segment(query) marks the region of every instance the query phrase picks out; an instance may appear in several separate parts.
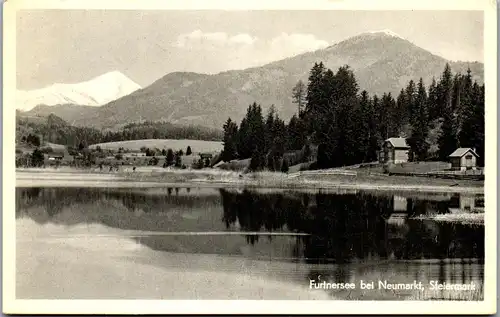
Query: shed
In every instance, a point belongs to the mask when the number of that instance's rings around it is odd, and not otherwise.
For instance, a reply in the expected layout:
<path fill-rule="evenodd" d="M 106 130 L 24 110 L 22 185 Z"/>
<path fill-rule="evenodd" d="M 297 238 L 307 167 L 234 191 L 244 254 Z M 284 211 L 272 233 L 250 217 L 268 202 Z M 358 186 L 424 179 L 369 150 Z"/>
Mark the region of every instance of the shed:
<path fill-rule="evenodd" d="M 474 149 L 470 148 L 459 148 L 449 155 L 450 161 L 452 165 L 452 169 L 457 170 L 465 170 L 476 169 L 477 165 L 477 160 L 479 156 Z"/>
<path fill-rule="evenodd" d="M 202 159 L 212 159 L 213 155 L 212 153 L 201 153 L 199 154 Z"/>
<path fill-rule="evenodd" d="M 401 163 L 408 162 L 409 153 L 410 147 L 407 143 L 405 138 L 397 138 L 393 137 L 388 139 L 384 141 L 381 151 L 379 153 L 379 163 Z"/>
<path fill-rule="evenodd" d="M 62 160 L 64 157 L 64 153 L 55 153 L 54 152 L 46 154 L 46 158 L 50 161 L 55 160 Z"/>
<path fill-rule="evenodd" d="M 204 167 L 209 167 L 212 159 L 213 158 L 213 154 L 211 153 L 199 153 L 201 164 Z"/>

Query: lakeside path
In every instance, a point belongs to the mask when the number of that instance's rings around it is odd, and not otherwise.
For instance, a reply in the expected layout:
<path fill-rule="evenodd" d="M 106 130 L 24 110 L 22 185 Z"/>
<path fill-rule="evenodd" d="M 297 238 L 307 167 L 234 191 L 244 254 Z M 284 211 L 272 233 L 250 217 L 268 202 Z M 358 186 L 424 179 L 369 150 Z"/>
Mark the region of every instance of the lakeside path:
<path fill-rule="evenodd" d="M 161 187 L 217 187 L 282 189 L 305 190 L 319 189 L 330 190 L 353 190 L 442 193 L 461 193 L 484 194 L 484 181 L 461 181 L 445 179 L 399 176 L 362 175 L 346 175 L 317 172 L 304 175 L 299 173 L 289 174 L 266 172 L 246 174 L 217 170 L 167 170 L 160 168 L 145 168 L 134 172 L 124 171 L 111 173 L 92 170 L 60 169 L 16 169 L 16 187 L 117 187 L 128 188 Z"/>

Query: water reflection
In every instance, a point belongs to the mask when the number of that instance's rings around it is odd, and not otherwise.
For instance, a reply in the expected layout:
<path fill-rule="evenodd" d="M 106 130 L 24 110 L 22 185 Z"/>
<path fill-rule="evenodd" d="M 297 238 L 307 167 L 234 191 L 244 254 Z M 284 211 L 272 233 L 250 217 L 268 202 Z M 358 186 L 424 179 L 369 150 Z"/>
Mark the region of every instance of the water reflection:
<path fill-rule="evenodd" d="M 381 195 L 361 192 L 344 194 L 320 192 L 310 193 L 289 191 L 265 192 L 242 190 L 188 188 L 140 189 L 35 188 L 16 188 L 16 217 L 28 217 L 40 223 L 54 223 L 68 225 L 83 223 L 98 223 L 117 229 L 175 233 L 167 236 L 147 234 L 135 240 L 153 249 L 181 253 L 229 255 L 271 261 L 264 269 L 277 277 L 300 281 L 321 278 L 336 281 L 355 281 L 360 278 L 392 276 L 404 280 L 423 279 L 465 283 L 471 280 L 483 281 L 484 241 L 484 226 L 477 226 L 412 219 L 417 216 L 458 212 L 476 212 L 485 206 L 483 196 L 435 195 L 426 197 L 398 195 Z M 206 235 L 174 234 L 177 232 L 198 233 L 202 232 L 219 233 Z M 219 234 L 225 232 L 242 233 L 237 235 Z"/>

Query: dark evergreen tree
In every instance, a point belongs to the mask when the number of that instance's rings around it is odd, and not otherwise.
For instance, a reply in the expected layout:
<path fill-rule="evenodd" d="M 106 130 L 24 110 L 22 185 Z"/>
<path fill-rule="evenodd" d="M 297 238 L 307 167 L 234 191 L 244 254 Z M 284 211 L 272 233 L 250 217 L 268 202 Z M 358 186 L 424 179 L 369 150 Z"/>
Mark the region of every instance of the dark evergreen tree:
<path fill-rule="evenodd" d="M 229 162 L 237 157 L 237 146 L 238 128 L 236 124 L 229 117 L 223 127 L 224 132 L 224 136 L 223 141 L 224 147 L 222 153 L 222 160 L 225 162 Z"/>
<path fill-rule="evenodd" d="M 325 130 L 326 130 L 324 142 L 321 143 L 327 146 L 322 149 L 326 151 L 325 156 L 327 160 L 327 167 L 340 166 L 355 164 L 359 157 L 359 152 L 354 144 L 359 144 L 362 138 L 357 127 L 358 123 L 357 109 L 359 109 L 357 92 L 358 88 L 354 74 L 348 66 L 339 67 L 334 79 L 335 85 L 329 101 L 329 109 L 328 114 L 333 114 L 333 118 L 328 116 L 328 121 Z"/>
<path fill-rule="evenodd" d="M 415 84 L 413 80 L 410 80 L 406 88 L 405 93 L 405 99 L 407 107 L 408 118 L 410 118 L 410 120 L 415 117 L 416 109 L 416 100 L 417 90 Z"/>
<path fill-rule="evenodd" d="M 42 152 L 37 147 L 32 153 L 31 158 L 31 162 L 32 166 L 36 167 L 40 167 L 44 165 L 44 156 Z"/>
<path fill-rule="evenodd" d="M 462 78 L 461 74 L 457 73 L 453 78 L 452 102 L 452 110 L 456 113 L 458 113 L 460 108 L 461 108 L 462 88 Z"/>
<path fill-rule="evenodd" d="M 478 163 L 480 166 L 484 165 L 485 145 L 485 123 L 484 100 L 484 86 L 479 86 L 476 81 L 472 86 L 470 100 L 467 105 L 466 114 L 459 137 L 460 137 L 460 146 L 474 148 L 479 156 Z"/>
<path fill-rule="evenodd" d="M 167 151 L 167 154 L 165 160 L 166 166 L 170 166 L 173 165 L 174 161 L 174 154 L 173 150 L 169 148 Z"/>
<path fill-rule="evenodd" d="M 460 107 L 457 109 L 458 133 L 459 145 L 462 147 L 471 147 L 476 134 L 476 127 L 474 123 L 474 110 L 476 106 L 475 104 L 472 80 L 470 69 L 468 69 L 467 74 L 463 79 L 463 83 L 462 87 Z"/>
<path fill-rule="evenodd" d="M 273 144 L 275 133 L 274 129 L 275 129 L 274 121 L 275 119 L 276 112 L 273 104 L 269 109 L 266 119 L 265 126 L 265 141 L 264 152 L 267 153 L 271 148 Z"/>
<path fill-rule="evenodd" d="M 439 152 L 438 152 L 440 160 L 448 161 L 450 154 L 455 151 L 458 145 L 455 117 L 452 106 L 452 99 L 453 85 L 451 69 L 448 63 L 447 63 L 443 72 L 438 88 L 438 103 L 441 109 L 442 117 L 441 133 L 438 140 Z"/>
<path fill-rule="evenodd" d="M 405 89 L 401 89 L 396 101 L 396 108 L 392 116 L 393 120 L 397 122 L 397 130 L 402 131 L 404 126 L 408 124 L 409 124 L 410 118 L 408 102 L 406 97 L 406 93 Z"/>
<path fill-rule="evenodd" d="M 429 121 L 432 121 L 441 117 L 442 115 L 441 108 L 439 107 L 438 100 L 438 95 L 437 84 L 435 78 L 433 77 L 431 84 L 429 87 L 428 103 L 429 117 Z"/>
<path fill-rule="evenodd" d="M 377 136 L 375 117 L 374 118 L 375 113 L 372 101 L 370 97 L 366 91 L 363 91 L 360 96 L 360 110 L 361 118 L 359 123 L 360 133 L 362 140 L 360 146 L 360 153 L 363 154 L 362 159 L 363 162 L 371 162 L 377 160 L 378 143 Z"/>
<path fill-rule="evenodd" d="M 295 115 L 293 115 L 288 124 L 287 129 L 287 148 L 290 150 L 300 150 L 304 146 L 306 139 L 307 131 L 304 126 L 302 120 Z"/>
<path fill-rule="evenodd" d="M 409 141 L 413 154 L 413 158 L 419 161 L 423 161 L 427 159 L 427 155 L 429 147 L 427 140 L 429 125 L 427 95 L 422 77 L 417 86 L 417 94 L 414 107 L 413 116 L 411 119 L 412 131 L 412 135 Z"/>
<path fill-rule="evenodd" d="M 283 160 L 282 164 L 281 165 L 281 172 L 286 173 L 288 173 L 289 169 L 289 167 L 287 161 L 288 160 Z"/>
<path fill-rule="evenodd" d="M 319 114 L 321 113 L 320 108 L 324 105 L 325 101 L 323 82 L 323 77 L 325 72 L 325 68 L 322 62 L 318 63 L 315 63 L 309 74 L 309 79 L 307 88 L 306 105 L 304 116 L 305 121 L 309 132 L 319 131 L 317 119 L 321 116 Z"/>
<path fill-rule="evenodd" d="M 186 155 L 188 156 L 192 154 L 192 150 L 190 146 L 188 146 L 186 150 Z"/>
<path fill-rule="evenodd" d="M 248 106 L 246 116 L 242 120 L 240 124 L 238 136 L 237 141 L 237 152 L 240 159 L 245 159 L 251 157 L 252 153 L 251 128 L 251 124 L 249 121 L 252 115 L 252 106 Z"/>

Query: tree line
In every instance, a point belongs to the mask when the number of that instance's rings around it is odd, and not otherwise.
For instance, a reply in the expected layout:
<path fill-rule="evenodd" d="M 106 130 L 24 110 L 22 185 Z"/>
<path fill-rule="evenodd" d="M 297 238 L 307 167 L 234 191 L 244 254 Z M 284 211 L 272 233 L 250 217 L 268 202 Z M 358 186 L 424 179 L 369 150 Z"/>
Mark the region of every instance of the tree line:
<path fill-rule="evenodd" d="M 435 160 L 447 161 L 450 154 L 458 147 L 474 147 L 479 156 L 479 164 L 484 164 L 484 85 L 473 81 L 470 69 L 464 74 L 452 74 L 450 66 L 446 64 L 440 78 L 433 78 L 430 87 L 426 87 L 422 78 L 416 82 L 411 80 L 401 90 L 396 98 L 389 93 L 371 95 L 365 90 L 360 92 L 354 73 L 348 65 L 341 67 L 335 73 L 321 63 L 315 63 L 310 71 L 307 85 L 300 80 L 292 91 L 292 96 L 298 112 L 285 125 L 272 106 L 264 120 L 261 106 L 255 103 L 248 107 L 246 115 L 238 126 L 230 117 L 224 125 L 224 148 L 222 157 L 224 161 L 251 158 L 250 166 L 252 170 L 267 168 L 275 170 L 284 153 L 317 146 L 317 168 L 328 168 L 377 161 L 379 151 L 384 140 L 391 137 L 405 137 L 410 147 L 410 160 L 416 161 Z"/>
<path fill-rule="evenodd" d="M 62 119 L 51 113 L 44 122 L 36 122 L 20 117 L 17 121 L 17 126 L 16 141 L 28 141 L 33 144 L 33 139 L 26 140 L 30 136 L 36 136 L 41 143 L 48 142 L 74 147 L 78 147 L 81 143 L 88 145 L 99 143 L 146 139 L 196 139 L 210 141 L 220 141 L 222 138 L 222 131 L 210 128 L 198 126 L 183 126 L 162 122 L 151 122 L 135 123 L 129 124 L 117 131 L 103 130 L 87 127 L 82 127 L 72 126 Z"/>

